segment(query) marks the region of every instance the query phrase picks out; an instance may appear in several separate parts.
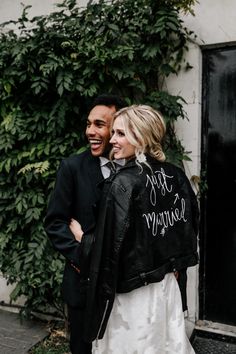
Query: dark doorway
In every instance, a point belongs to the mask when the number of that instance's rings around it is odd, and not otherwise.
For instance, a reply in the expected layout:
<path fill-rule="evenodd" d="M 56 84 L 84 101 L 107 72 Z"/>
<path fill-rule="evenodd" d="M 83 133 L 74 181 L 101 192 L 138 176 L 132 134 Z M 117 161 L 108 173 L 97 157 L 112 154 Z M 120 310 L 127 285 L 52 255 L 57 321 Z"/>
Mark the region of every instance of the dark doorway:
<path fill-rule="evenodd" d="M 202 145 L 202 172 L 206 179 L 207 190 L 203 193 L 201 203 L 202 217 L 201 240 L 201 257 L 200 270 L 201 274 L 200 297 L 200 317 L 205 320 L 232 325 L 236 325 L 236 46 L 226 48 L 203 49 L 203 129 L 202 134 L 203 138 Z"/>

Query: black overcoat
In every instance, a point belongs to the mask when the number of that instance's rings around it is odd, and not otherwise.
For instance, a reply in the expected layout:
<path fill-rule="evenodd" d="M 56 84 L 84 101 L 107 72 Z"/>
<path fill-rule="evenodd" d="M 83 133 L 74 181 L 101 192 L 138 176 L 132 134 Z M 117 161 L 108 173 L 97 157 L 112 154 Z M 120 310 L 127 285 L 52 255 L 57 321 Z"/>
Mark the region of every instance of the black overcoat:
<path fill-rule="evenodd" d="M 57 175 L 54 189 L 49 202 L 47 213 L 45 219 L 45 229 L 55 249 L 61 253 L 66 259 L 65 267 L 62 286 L 62 294 L 66 303 L 71 306 L 83 306 L 84 302 L 81 283 L 80 275 L 72 265 L 79 265 L 80 249 L 80 244 L 75 239 L 69 228 L 71 218 L 78 220 L 85 232 L 95 224 L 94 206 L 99 199 L 101 192 L 97 186 L 103 179 L 100 166 L 100 162 L 98 157 L 93 157 L 90 151 L 86 151 L 80 154 L 72 156 L 62 160 Z"/>

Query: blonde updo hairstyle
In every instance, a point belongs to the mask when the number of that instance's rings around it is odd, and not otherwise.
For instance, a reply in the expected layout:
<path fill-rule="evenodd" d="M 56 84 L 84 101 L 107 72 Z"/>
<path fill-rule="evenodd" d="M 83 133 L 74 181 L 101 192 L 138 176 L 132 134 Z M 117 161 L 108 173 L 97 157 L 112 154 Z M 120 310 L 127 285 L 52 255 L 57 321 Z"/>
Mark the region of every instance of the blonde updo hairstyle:
<path fill-rule="evenodd" d="M 135 151 L 136 161 L 139 163 L 145 162 L 144 158 L 144 154 L 148 154 L 156 159 L 160 161 L 165 161 L 165 155 L 162 148 L 162 144 L 161 144 L 166 132 L 166 128 L 164 120 L 161 114 L 148 105 L 134 105 L 127 107 L 123 108 L 117 112 L 114 116 L 114 120 L 118 117 L 122 118 L 124 125 L 124 130 L 127 140 L 135 147 Z"/>

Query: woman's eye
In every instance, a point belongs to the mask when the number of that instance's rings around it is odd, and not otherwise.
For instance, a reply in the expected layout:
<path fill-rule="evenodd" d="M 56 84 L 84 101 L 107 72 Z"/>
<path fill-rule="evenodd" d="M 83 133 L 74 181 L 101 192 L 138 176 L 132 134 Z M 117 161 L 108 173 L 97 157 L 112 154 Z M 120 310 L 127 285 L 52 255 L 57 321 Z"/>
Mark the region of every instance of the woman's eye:
<path fill-rule="evenodd" d="M 126 135 L 122 132 L 118 132 L 118 136 L 122 137 Z"/>

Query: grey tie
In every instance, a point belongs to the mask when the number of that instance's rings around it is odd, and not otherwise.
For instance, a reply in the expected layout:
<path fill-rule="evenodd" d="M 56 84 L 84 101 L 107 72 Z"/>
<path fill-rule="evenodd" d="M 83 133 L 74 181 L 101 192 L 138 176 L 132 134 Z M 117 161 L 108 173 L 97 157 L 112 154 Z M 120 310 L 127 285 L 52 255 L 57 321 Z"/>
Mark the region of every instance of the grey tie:
<path fill-rule="evenodd" d="M 116 167 L 114 162 L 109 161 L 109 162 L 106 163 L 106 166 L 110 169 L 110 173 L 112 174 L 116 172 Z"/>

